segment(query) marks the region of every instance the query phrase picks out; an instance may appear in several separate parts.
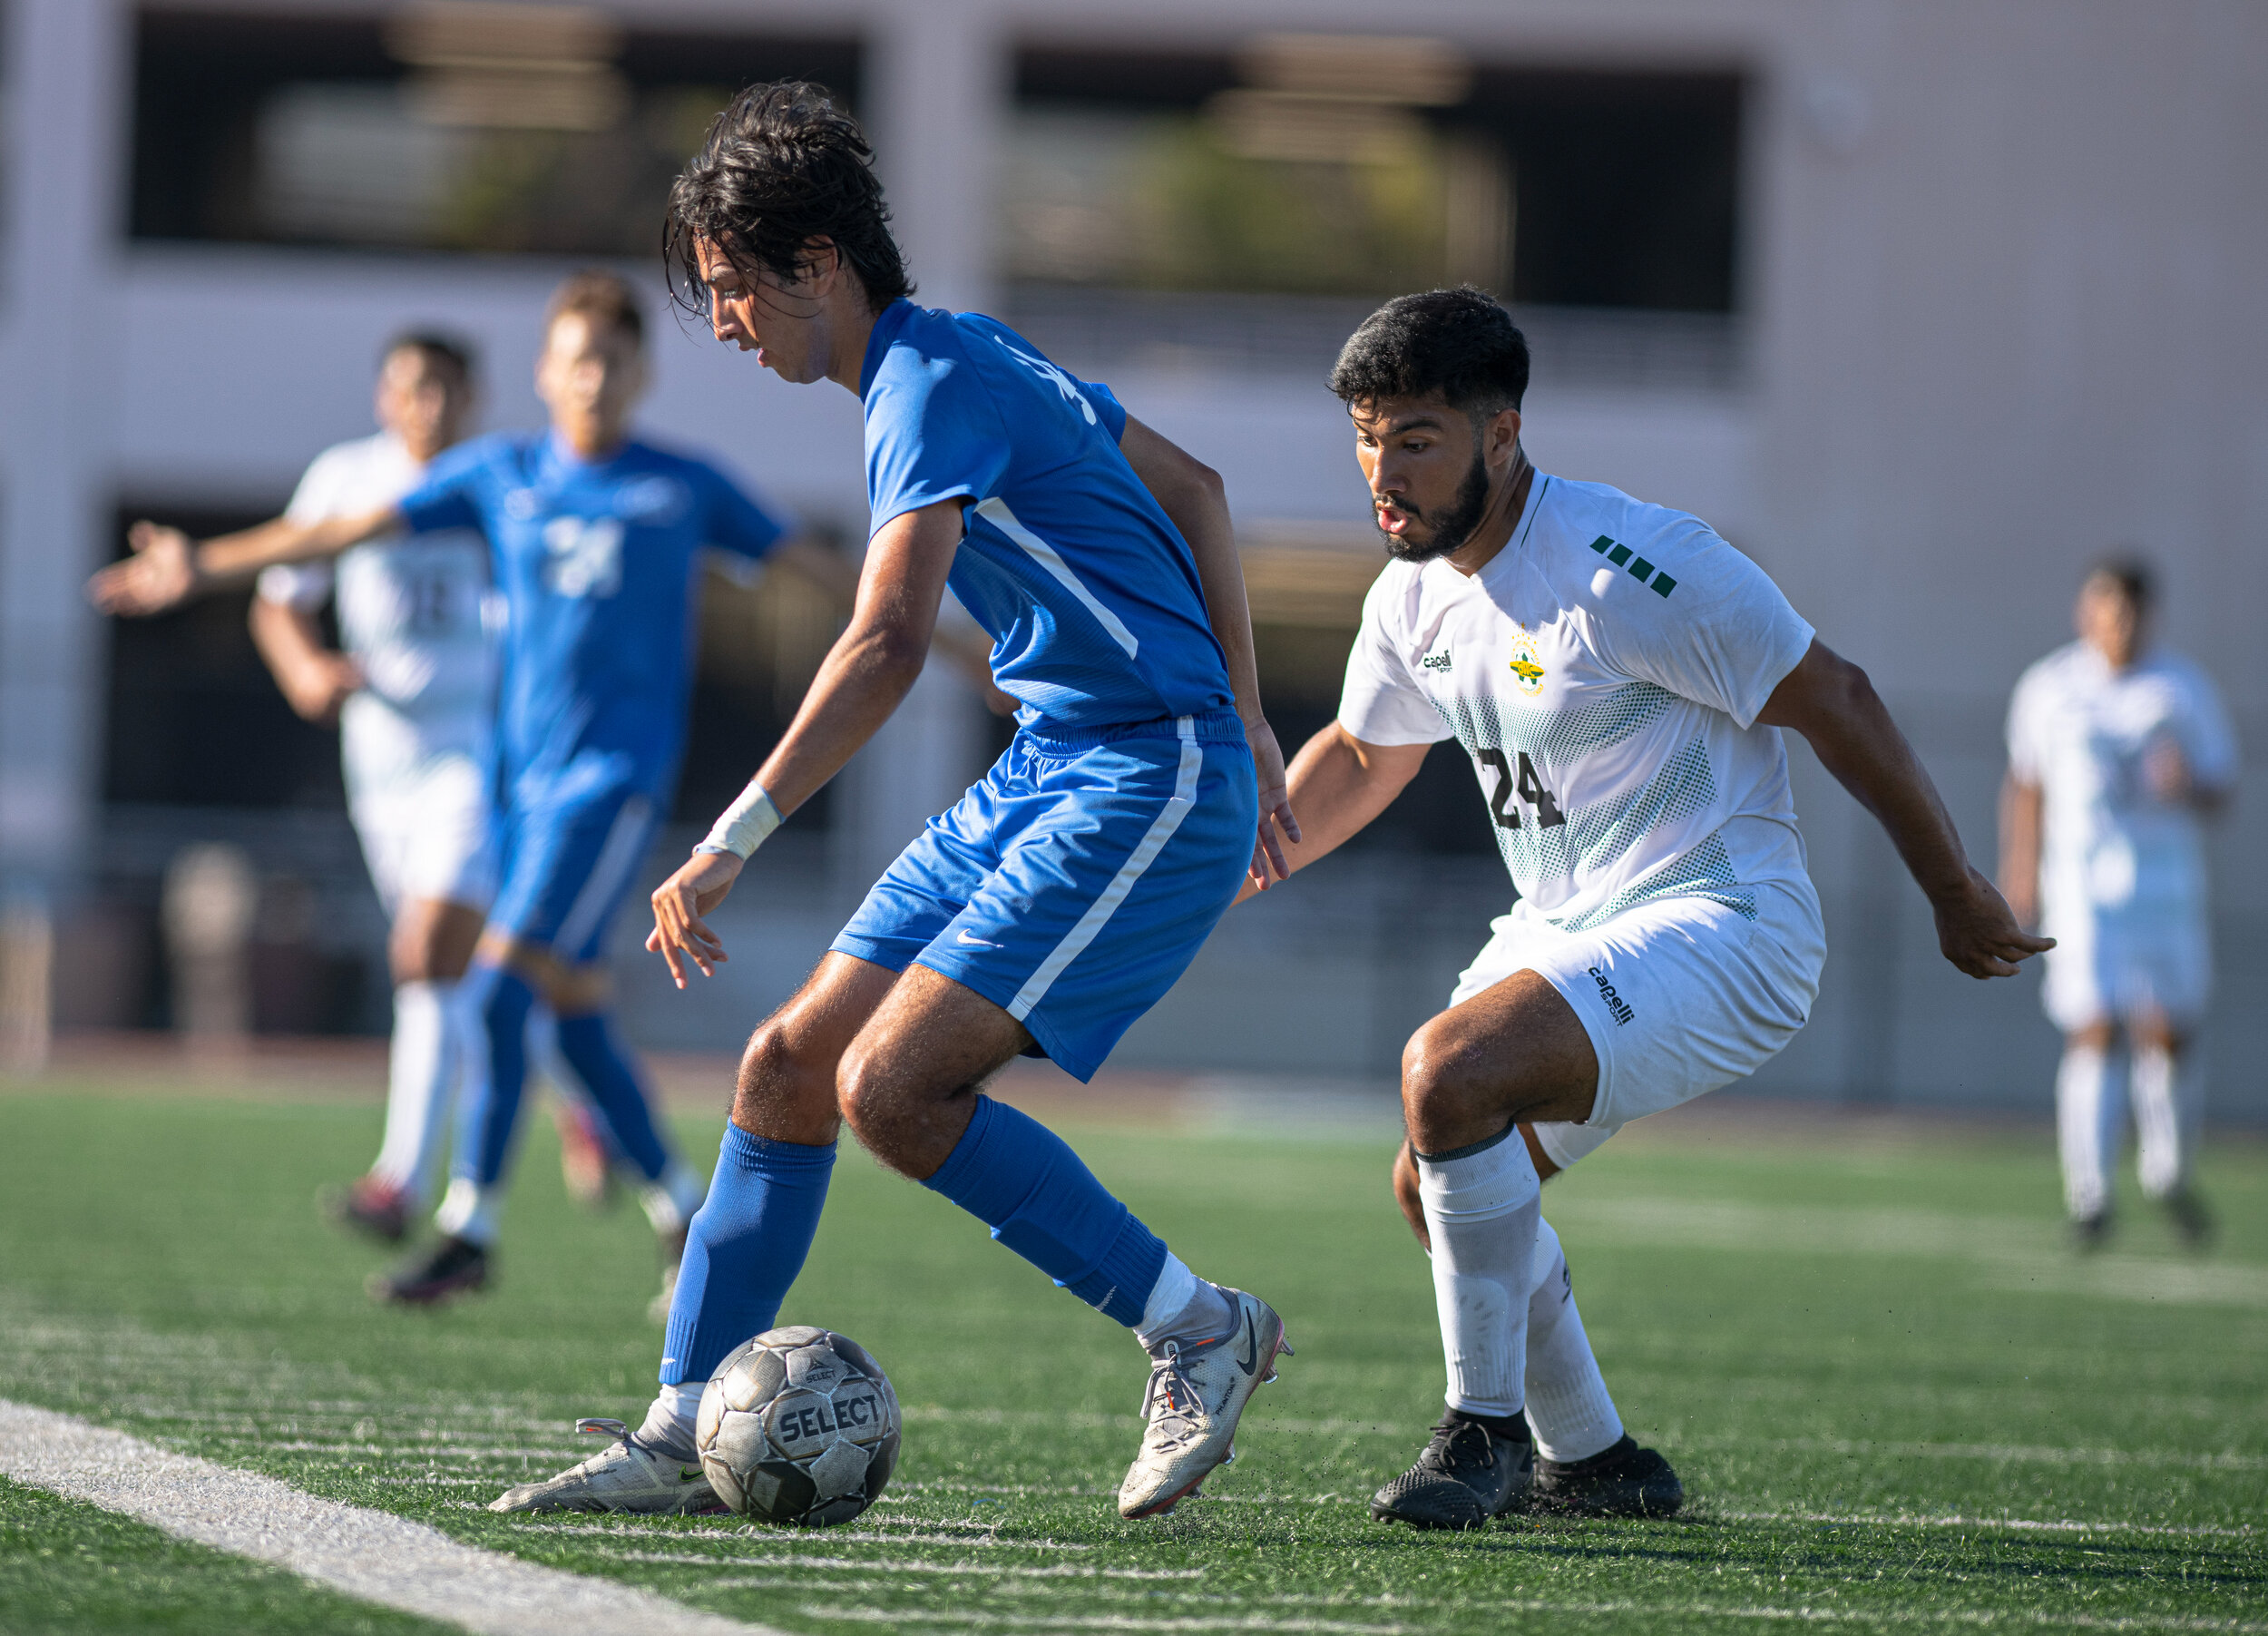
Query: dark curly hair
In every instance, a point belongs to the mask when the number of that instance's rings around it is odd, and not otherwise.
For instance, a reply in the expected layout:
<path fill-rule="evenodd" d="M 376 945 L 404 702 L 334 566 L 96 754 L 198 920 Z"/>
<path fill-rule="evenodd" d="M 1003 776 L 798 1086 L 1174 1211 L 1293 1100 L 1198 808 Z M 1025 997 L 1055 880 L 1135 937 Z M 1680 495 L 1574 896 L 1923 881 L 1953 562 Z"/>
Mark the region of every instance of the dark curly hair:
<path fill-rule="evenodd" d="M 901 251 L 889 229 L 889 212 L 872 167 L 873 150 L 855 120 L 836 107 L 824 88 L 806 82 L 787 81 L 748 86 L 714 119 L 699 148 L 672 185 L 663 240 L 670 299 L 691 315 L 707 317 L 709 299 L 699 273 L 699 242 L 711 240 L 746 274 L 763 269 L 792 281 L 809 268 L 811 240 L 829 240 L 856 276 L 875 310 L 914 290 Z"/>
<path fill-rule="evenodd" d="M 1526 339 L 1503 307 L 1484 291 L 1469 285 L 1403 296 L 1387 302 L 1362 323 L 1344 344 L 1328 379 L 1331 390 L 1348 405 L 1439 396 L 1452 407 L 1479 418 L 1520 407 L 1530 373 Z"/>

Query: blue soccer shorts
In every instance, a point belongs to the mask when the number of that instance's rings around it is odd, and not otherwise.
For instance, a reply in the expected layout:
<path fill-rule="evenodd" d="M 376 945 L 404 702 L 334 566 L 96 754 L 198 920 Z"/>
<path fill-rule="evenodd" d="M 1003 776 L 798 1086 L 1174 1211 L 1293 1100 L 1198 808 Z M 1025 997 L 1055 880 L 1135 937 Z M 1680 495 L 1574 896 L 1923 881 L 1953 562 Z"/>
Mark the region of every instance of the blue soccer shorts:
<path fill-rule="evenodd" d="M 520 779 L 499 821 L 503 881 L 488 919 L 491 928 L 548 949 L 556 959 L 573 966 L 600 958 L 610 926 L 645 858 L 658 819 L 657 804 L 641 788 L 572 765 L 566 774 L 551 779 Z"/>
<path fill-rule="evenodd" d="M 915 962 L 978 993 L 1019 1019 L 1051 1059 L 1083 1082 L 1090 1078 L 1126 1030 L 1176 983 L 1235 896 L 1251 859 L 1258 814 L 1254 764 L 1237 717 L 1227 711 L 1083 731 L 1020 732 L 998 762 L 949 812 L 933 819 L 885 873 L 831 947 L 896 972 Z"/>

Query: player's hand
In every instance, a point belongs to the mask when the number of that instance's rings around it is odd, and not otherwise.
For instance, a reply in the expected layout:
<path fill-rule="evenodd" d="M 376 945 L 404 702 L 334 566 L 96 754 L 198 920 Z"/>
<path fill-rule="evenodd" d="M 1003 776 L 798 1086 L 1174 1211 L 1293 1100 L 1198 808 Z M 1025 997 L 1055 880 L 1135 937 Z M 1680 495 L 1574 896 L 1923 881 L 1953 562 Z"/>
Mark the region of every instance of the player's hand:
<path fill-rule="evenodd" d="M 345 701 L 367 683 L 360 667 L 349 655 L 328 653 L 308 659 L 306 664 L 279 680 L 279 685 L 294 712 L 309 722 L 327 727 L 335 724 Z"/>
<path fill-rule="evenodd" d="M 194 543 L 180 530 L 143 521 L 132 524 L 127 539 L 134 554 L 95 573 L 87 583 L 89 600 L 102 612 L 119 616 L 144 616 L 165 612 L 187 599 L 199 587 Z"/>
<path fill-rule="evenodd" d="M 1300 842 L 1301 831 L 1288 801 L 1288 783 L 1284 757 L 1271 727 L 1264 719 L 1246 727 L 1246 737 L 1255 759 L 1259 810 L 1257 835 L 1247 877 L 1257 890 L 1266 891 L 1274 880 L 1287 879 L 1292 872 L 1283 850 L 1283 841 Z"/>
<path fill-rule="evenodd" d="M 1977 979 L 2017 975 L 2023 959 L 2054 947 L 2056 940 L 2028 935 L 1999 893 L 1987 877 L 1971 867 L 1961 885 L 1934 899 L 1933 910 L 1942 954 L 1958 969 Z"/>
<path fill-rule="evenodd" d="M 2192 804 L 2196 792 L 2188 764 L 2178 741 L 2170 734 L 2159 734 L 2146 744 L 2140 761 L 2145 788 L 2155 800 L 2167 806 L 2180 807 Z"/>
<path fill-rule="evenodd" d="M 733 853 L 704 852 L 696 854 L 651 894 L 656 926 L 646 940 L 646 949 L 662 955 L 679 989 L 686 987 L 688 961 L 705 976 L 714 976 L 714 967 L 728 959 L 722 944 L 702 917 L 723 901 L 746 862 Z"/>

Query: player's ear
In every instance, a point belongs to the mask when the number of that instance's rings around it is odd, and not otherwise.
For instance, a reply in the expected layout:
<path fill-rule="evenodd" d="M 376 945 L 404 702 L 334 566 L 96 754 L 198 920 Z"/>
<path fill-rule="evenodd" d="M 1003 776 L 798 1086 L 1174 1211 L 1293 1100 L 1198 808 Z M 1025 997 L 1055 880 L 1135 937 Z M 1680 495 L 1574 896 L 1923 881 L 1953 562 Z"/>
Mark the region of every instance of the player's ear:
<path fill-rule="evenodd" d="M 1499 458 L 1507 456 L 1518 446 L 1522 422 L 1521 415 L 1517 408 L 1506 408 L 1489 417 L 1484 436 L 1488 453 L 1491 457 Z"/>

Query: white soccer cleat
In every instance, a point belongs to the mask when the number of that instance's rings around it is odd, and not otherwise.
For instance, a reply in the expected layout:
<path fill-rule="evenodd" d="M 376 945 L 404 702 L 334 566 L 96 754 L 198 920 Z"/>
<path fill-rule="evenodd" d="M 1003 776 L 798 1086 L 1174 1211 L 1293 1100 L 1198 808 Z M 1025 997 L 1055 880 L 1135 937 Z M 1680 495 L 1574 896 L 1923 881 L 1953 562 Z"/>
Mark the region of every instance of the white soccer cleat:
<path fill-rule="evenodd" d="M 685 1463 L 632 1443 L 622 1422 L 611 1419 L 584 1419 L 577 1422 L 576 1432 L 607 1435 L 616 1439 L 609 1447 L 554 1478 L 513 1487 L 489 1504 L 488 1510 L 502 1513 L 572 1512 L 651 1514 L 706 1514 L 726 1510 L 698 1462 Z"/>
<path fill-rule="evenodd" d="M 1237 1322 L 1227 1337 L 1191 1351 L 1168 1341 L 1165 1356 L 1155 1360 L 1142 1406 L 1147 1426 L 1141 1447 L 1122 1483 L 1118 1503 L 1121 1515 L 1129 1519 L 1163 1515 L 1193 1494 L 1209 1473 L 1234 1457 L 1234 1437 L 1242 1414 L 1257 1385 L 1276 1379 L 1275 1358 L 1291 1355 L 1280 1318 L 1268 1305 L 1246 1292 L 1223 1288 L 1233 1306 Z"/>

